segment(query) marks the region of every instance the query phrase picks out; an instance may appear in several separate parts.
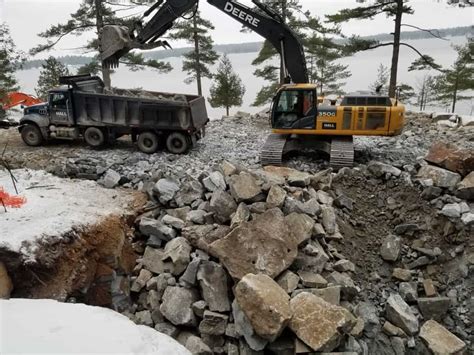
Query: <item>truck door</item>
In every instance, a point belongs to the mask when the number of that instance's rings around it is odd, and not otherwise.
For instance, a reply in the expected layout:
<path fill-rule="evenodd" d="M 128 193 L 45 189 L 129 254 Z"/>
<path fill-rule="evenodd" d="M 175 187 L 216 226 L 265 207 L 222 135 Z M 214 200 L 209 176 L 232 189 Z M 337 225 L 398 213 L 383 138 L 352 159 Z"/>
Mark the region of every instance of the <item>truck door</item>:
<path fill-rule="evenodd" d="M 64 125 L 73 125 L 72 105 L 71 101 L 67 92 L 54 92 L 50 94 L 49 100 L 50 118 L 51 124 Z"/>

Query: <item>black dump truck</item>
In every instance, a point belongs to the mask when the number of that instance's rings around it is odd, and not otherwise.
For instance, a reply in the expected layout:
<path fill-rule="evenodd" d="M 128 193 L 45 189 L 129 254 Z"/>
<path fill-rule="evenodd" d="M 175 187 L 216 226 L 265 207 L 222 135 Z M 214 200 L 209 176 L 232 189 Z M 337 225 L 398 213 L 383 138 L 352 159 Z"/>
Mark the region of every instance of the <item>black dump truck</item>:
<path fill-rule="evenodd" d="M 48 102 L 26 108 L 19 127 L 22 139 L 27 145 L 38 146 L 50 139 L 74 140 L 82 137 L 89 146 L 100 147 L 124 135 L 130 135 L 141 151 L 147 153 L 154 153 L 161 147 L 166 146 L 167 150 L 176 154 L 186 153 L 204 134 L 205 126 L 209 120 L 207 114 L 205 99 L 201 96 L 121 89 L 105 90 L 103 81 L 99 77 L 88 75 L 60 77 L 60 87 L 49 91 Z"/>

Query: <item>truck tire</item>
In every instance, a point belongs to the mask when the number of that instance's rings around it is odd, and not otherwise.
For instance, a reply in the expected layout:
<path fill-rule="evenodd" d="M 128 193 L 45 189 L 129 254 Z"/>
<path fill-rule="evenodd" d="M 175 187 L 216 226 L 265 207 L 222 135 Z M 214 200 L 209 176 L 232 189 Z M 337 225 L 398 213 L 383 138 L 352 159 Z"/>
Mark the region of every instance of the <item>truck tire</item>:
<path fill-rule="evenodd" d="M 184 153 L 190 148 L 191 144 L 190 138 L 186 135 L 180 132 L 172 132 L 167 138 L 166 142 L 166 146 L 168 151 L 174 154 L 182 154 Z"/>
<path fill-rule="evenodd" d="M 158 150 L 159 144 L 159 140 L 158 135 L 153 132 L 144 132 L 139 134 L 138 138 L 137 143 L 139 150 L 145 153 L 150 154 L 154 153 Z"/>
<path fill-rule="evenodd" d="M 84 135 L 84 139 L 86 143 L 90 146 L 95 147 L 100 147 L 104 145 L 105 145 L 106 141 L 107 141 L 106 136 L 103 131 L 99 128 L 95 127 L 89 127 L 85 130 Z"/>
<path fill-rule="evenodd" d="M 33 124 L 27 124 L 22 128 L 21 133 L 22 140 L 29 146 L 40 146 L 43 142 L 43 137 L 41 131 L 38 126 L 37 126 Z"/>

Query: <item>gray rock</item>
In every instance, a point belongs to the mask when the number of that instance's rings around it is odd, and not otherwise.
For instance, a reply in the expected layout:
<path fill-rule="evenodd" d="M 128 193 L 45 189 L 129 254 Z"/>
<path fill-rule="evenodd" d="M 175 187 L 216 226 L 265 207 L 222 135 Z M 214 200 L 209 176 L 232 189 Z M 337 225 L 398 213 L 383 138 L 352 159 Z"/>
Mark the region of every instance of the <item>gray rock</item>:
<path fill-rule="evenodd" d="M 405 223 L 407 224 L 401 224 L 397 225 L 394 229 L 394 233 L 398 235 L 405 235 L 405 234 L 409 235 L 413 235 L 413 233 L 421 229 L 420 228 L 417 224 L 409 223 Z"/>
<path fill-rule="evenodd" d="M 150 280 L 153 275 L 151 272 L 145 269 L 141 269 L 140 272 L 139 276 L 136 278 L 131 287 L 131 291 L 134 292 L 140 292 L 143 287 L 145 287 L 146 283 Z"/>
<path fill-rule="evenodd" d="M 201 334 L 216 335 L 224 335 L 226 330 L 228 320 L 228 316 L 218 313 L 210 311 L 204 311 L 203 315 L 203 319 L 199 325 L 199 331 Z"/>
<path fill-rule="evenodd" d="M 204 311 L 205 311 L 207 307 L 207 303 L 203 300 L 201 300 L 194 303 L 193 303 L 192 307 L 194 314 L 200 318 L 203 318 L 204 316 Z"/>
<path fill-rule="evenodd" d="M 429 320 L 422 325 L 420 332 L 420 337 L 427 345 L 432 352 L 437 355 L 441 355 L 462 354 L 464 349 L 466 348 L 466 344 L 460 339 L 450 332 L 440 324 L 433 320 Z"/>
<path fill-rule="evenodd" d="M 288 179 L 288 184 L 291 186 L 301 187 L 305 187 L 309 185 L 310 181 L 311 175 L 307 173 L 299 171 L 292 171 L 289 175 L 287 181 Z"/>
<path fill-rule="evenodd" d="M 165 318 L 175 325 L 196 326 L 196 318 L 192 309 L 192 304 L 198 300 L 198 294 L 194 289 L 190 289 L 179 287 L 170 287 L 172 286 L 166 288 L 163 297 L 163 301 L 160 307 L 161 312 Z"/>
<path fill-rule="evenodd" d="M 185 238 L 181 237 L 177 237 L 166 244 L 164 251 L 162 261 L 171 261 L 173 265 L 172 275 L 179 275 L 183 273 L 186 269 L 190 261 L 191 246 Z"/>
<path fill-rule="evenodd" d="M 183 221 L 187 220 L 186 219 L 187 213 L 192 209 L 188 206 L 183 206 L 185 207 L 182 207 L 174 209 L 167 209 L 166 212 L 169 215 L 173 217 L 181 219 Z"/>
<path fill-rule="evenodd" d="M 351 262 L 348 260 L 340 260 L 333 264 L 334 271 L 335 270 L 341 272 L 355 272 L 355 265 Z"/>
<path fill-rule="evenodd" d="M 180 190 L 179 186 L 176 182 L 169 179 L 160 179 L 155 185 L 153 189 L 154 192 L 156 193 L 159 200 L 162 204 L 165 204 L 172 200 L 177 192 Z"/>
<path fill-rule="evenodd" d="M 162 219 L 162 223 L 163 223 L 176 229 L 179 230 L 183 229 L 185 225 L 185 223 L 184 221 L 180 219 L 169 215 L 165 215 Z"/>
<path fill-rule="evenodd" d="M 139 225 L 139 229 L 141 233 L 148 237 L 155 236 L 164 241 L 168 241 L 176 237 L 176 231 L 172 228 L 166 225 L 161 222 L 154 219 L 143 217 L 140 221 Z"/>
<path fill-rule="evenodd" d="M 434 319 L 440 322 L 444 318 L 449 308 L 452 300 L 448 297 L 427 297 L 423 298 L 418 298 L 418 306 L 425 320 Z"/>
<path fill-rule="evenodd" d="M 302 292 L 308 292 L 317 296 L 323 299 L 327 302 L 334 305 L 340 305 L 341 293 L 341 286 L 331 286 L 324 288 L 314 288 L 296 289 L 292 294 L 292 298 Z"/>
<path fill-rule="evenodd" d="M 231 219 L 231 215 L 234 213 L 237 208 L 237 205 L 232 196 L 225 192 L 221 190 L 216 190 L 212 195 L 210 202 L 210 208 L 212 212 L 214 212 L 217 219 L 218 220 L 223 223 L 227 222 Z"/>
<path fill-rule="evenodd" d="M 418 295 L 417 287 L 416 283 L 408 282 L 401 282 L 399 285 L 399 292 L 402 298 L 408 303 L 413 303 L 417 301 Z"/>
<path fill-rule="evenodd" d="M 303 252 L 299 251 L 295 263 L 295 267 L 302 269 L 306 268 L 316 273 L 321 273 L 329 260 L 329 256 L 328 256 L 319 242 L 315 240 L 310 240 L 303 250 Z"/>
<path fill-rule="evenodd" d="M 180 284 L 193 286 L 196 285 L 197 273 L 201 260 L 197 258 L 194 258 L 188 265 L 185 271 L 179 279 Z"/>
<path fill-rule="evenodd" d="M 211 311 L 226 312 L 230 310 L 230 303 L 228 295 L 228 278 L 226 273 L 222 266 L 212 261 L 202 261 L 198 269 L 197 278 L 199 282 L 203 297 Z"/>
<path fill-rule="evenodd" d="M 333 204 L 334 200 L 328 193 L 322 190 L 318 190 L 316 193 L 316 197 L 317 199 L 321 204 L 330 206 Z"/>
<path fill-rule="evenodd" d="M 221 190 L 225 191 L 227 186 L 224 177 L 220 172 L 216 171 L 214 172 L 213 172 L 207 177 L 203 179 L 203 184 L 206 188 L 208 190 L 212 192 L 216 191 L 217 190 Z"/>
<path fill-rule="evenodd" d="M 432 179 L 434 186 L 445 188 L 454 188 L 461 180 L 461 176 L 458 174 L 445 169 L 429 165 L 423 165 L 416 176 L 420 179 Z"/>
<path fill-rule="evenodd" d="M 303 286 L 313 288 L 322 288 L 326 287 L 328 283 L 326 279 L 325 279 L 319 274 L 314 273 L 307 271 L 298 271 L 298 274 L 301 279 Z"/>
<path fill-rule="evenodd" d="M 305 201 L 301 207 L 300 205 L 300 209 L 303 213 L 314 217 L 320 215 L 322 210 L 321 207 L 316 198 L 312 198 L 306 202 Z"/>
<path fill-rule="evenodd" d="M 188 213 L 186 219 L 189 222 L 193 222 L 191 223 L 202 225 L 206 223 L 206 220 L 207 212 L 203 210 L 193 210 L 189 212 Z"/>
<path fill-rule="evenodd" d="M 334 200 L 334 204 L 338 207 L 341 208 L 345 208 L 350 211 L 354 210 L 353 209 L 354 200 L 343 194 L 339 196 Z"/>
<path fill-rule="evenodd" d="M 234 175 L 228 178 L 229 185 L 231 194 L 238 203 L 243 202 L 257 202 L 258 198 L 262 192 L 261 188 L 258 183 L 256 178 L 246 172 L 242 172 L 238 175 Z"/>
<path fill-rule="evenodd" d="M 210 347 L 202 341 L 203 340 L 198 337 L 193 335 L 191 335 L 187 340 L 184 346 L 189 350 L 191 354 L 196 355 L 210 355 L 214 354 Z"/>
<path fill-rule="evenodd" d="M 391 294 L 387 301 L 386 306 L 386 316 L 389 321 L 402 329 L 407 333 L 411 335 L 418 333 L 419 325 L 417 318 L 408 305 L 402 298 L 399 294 Z"/>
<path fill-rule="evenodd" d="M 151 327 L 153 327 L 153 321 L 151 317 L 151 312 L 147 310 L 146 310 L 135 313 L 134 319 L 136 323 L 140 325 L 145 325 Z"/>
<path fill-rule="evenodd" d="M 458 184 L 457 189 L 456 195 L 461 198 L 472 201 L 473 199 L 474 201 L 474 171 L 472 171 Z"/>
<path fill-rule="evenodd" d="M 401 175 L 401 170 L 397 168 L 390 165 L 379 162 L 375 162 L 373 161 L 368 164 L 368 170 L 376 177 L 381 177 L 386 174 L 390 174 L 397 177 Z"/>
<path fill-rule="evenodd" d="M 453 218 L 457 218 L 461 217 L 461 208 L 459 204 L 457 203 L 451 203 L 445 205 L 439 213 L 447 217 Z"/>
<path fill-rule="evenodd" d="M 291 293 L 297 288 L 300 278 L 299 276 L 292 272 L 288 270 L 285 270 L 276 280 L 280 287 L 284 289 L 287 293 Z"/>
<path fill-rule="evenodd" d="M 172 262 L 163 262 L 163 255 L 164 255 L 163 251 L 148 246 L 145 248 L 145 252 L 143 256 L 142 263 L 144 268 L 152 272 L 157 274 L 161 274 L 165 272 L 174 272 L 174 268 Z"/>
<path fill-rule="evenodd" d="M 380 253 L 383 259 L 387 261 L 395 261 L 399 258 L 401 247 L 401 240 L 400 238 L 393 235 L 387 235 L 383 240 L 380 249 Z"/>
<path fill-rule="evenodd" d="M 273 185 L 270 189 L 268 194 L 267 197 L 266 201 L 268 208 L 272 208 L 276 207 L 281 208 L 285 202 L 286 196 L 286 192 L 284 189 L 277 185 Z"/>
<path fill-rule="evenodd" d="M 342 294 L 345 299 L 350 300 L 356 296 L 359 292 L 359 288 L 355 284 L 351 277 L 346 273 L 342 273 L 334 271 L 327 277 L 327 281 L 336 285 L 342 286 L 341 287 Z"/>
<path fill-rule="evenodd" d="M 289 229 L 291 235 L 294 239 L 298 245 L 299 245 L 311 238 L 315 222 L 312 218 L 304 214 L 293 213 L 285 217 L 285 221 Z"/>
<path fill-rule="evenodd" d="M 365 336 L 372 339 L 375 338 L 380 331 L 380 322 L 377 309 L 372 303 L 368 302 L 359 302 L 355 310 L 356 315 L 364 320 L 364 332 L 363 330 Z"/>
<path fill-rule="evenodd" d="M 253 329 L 249 320 L 245 314 L 240 307 L 235 299 L 232 304 L 232 314 L 234 319 L 235 325 L 235 330 L 237 334 L 244 337 L 247 344 L 252 350 L 259 351 L 264 349 L 268 342 L 268 341 L 258 336 Z"/>
<path fill-rule="evenodd" d="M 462 215 L 461 220 L 463 224 L 467 226 L 471 226 L 474 225 L 474 213 L 466 213 Z"/>
<path fill-rule="evenodd" d="M 178 206 L 182 207 L 191 205 L 194 202 L 202 198 L 203 194 L 204 194 L 204 190 L 202 186 L 199 181 L 193 180 L 192 181 L 188 181 L 184 183 L 175 196 L 175 200 Z"/>
<path fill-rule="evenodd" d="M 117 172 L 111 169 L 108 169 L 102 179 L 102 182 L 103 186 L 110 189 L 115 187 L 120 184 L 119 183 L 121 179 L 121 175 Z"/>
<path fill-rule="evenodd" d="M 155 330 L 156 330 L 161 333 L 165 334 L 173 338 L 175 338 L 179 333 L 179 329 L 172 324 L 167 322 L 160 322 L 162 323 L 157 323 L 155 326 Z"/>
<path fill-rule="evenodd" d="M 336 220 L 336 216 L 335 212 L 333 208 L 329 206 L 323 206 L 322 209 L 322 224 L 325 230 L 328 234 L 334 234 L 336 231 L 336 225 L 337 227 Z"/>
<path fill-rule="evenodd" d="M 247 222 L 250 218 L 250 211 L 246 204 L 242 202 L 243 203 L 240 203 L 231 221 L 231 228 L 233 228 L 239 225 L 244 222 Z"/>
<path fill-rule="evenodd" d="M 159 291 L 154 290 L 150 290 L 147 295 L 147 299 L 146 301 L 148 309 L 154 311 L 155 309 L 159 309 L 160 301 L 161 301 L 161 297 L 158 292 Z M 153 315 L 152 313 L 152 317 L 153 319 Z"/>
<path fill-rule="evenodd" d="M 253 213 L 261 214 L 265 212 L 268 208 L 267 209 L 267 204 L 264 202 L 254 202 L 256 203 L 252 203 L 249 207 L 250 212 Z"/>

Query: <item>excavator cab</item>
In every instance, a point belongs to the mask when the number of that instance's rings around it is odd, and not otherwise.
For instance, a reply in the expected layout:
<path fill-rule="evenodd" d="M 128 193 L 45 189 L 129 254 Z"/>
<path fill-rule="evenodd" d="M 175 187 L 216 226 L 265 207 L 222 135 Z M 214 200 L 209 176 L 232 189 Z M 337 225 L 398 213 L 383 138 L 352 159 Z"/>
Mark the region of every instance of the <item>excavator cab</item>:
<path fill-rule="evenodd" d="M 292 84 L 290 85 L 284 85 L 278 92 L 273 101 L 272 114 L 272 129 L 316 129 L 317 98 L 316 87 L 313 85 L 298 85 Z"/>

